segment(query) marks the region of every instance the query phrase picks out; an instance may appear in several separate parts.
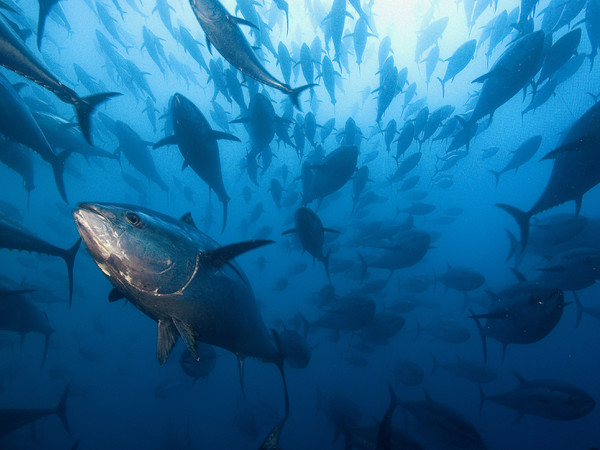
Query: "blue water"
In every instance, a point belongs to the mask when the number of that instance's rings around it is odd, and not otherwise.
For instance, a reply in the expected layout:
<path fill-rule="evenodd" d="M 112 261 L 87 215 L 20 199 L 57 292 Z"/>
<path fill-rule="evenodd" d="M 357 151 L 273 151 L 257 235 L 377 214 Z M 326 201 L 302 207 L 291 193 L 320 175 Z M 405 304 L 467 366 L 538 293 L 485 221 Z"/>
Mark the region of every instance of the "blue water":
<path fill-rule="evenodd" d="M 350 399 L 361 413 L 361 425 L 372 425 L 383 417 L 390 401 L 386 381 L 391 383 L 401 401 L 419 401 L 429 397 L 456 410 L 476 428 L 489 448 L 583 449 L 600 445 L 598 407 L 584 418 L 560 422 L 527 415 L 518 421 L 517 412 L 488 401 L 479 413 L 480 396 L 477 384 L 440 369 L 432 374 L 432 354 L 443 364 L 460 357 L 483 362 L 481 343 L 475 323 L 463 307 L 463 294 L 433 281 L 451 265 L 469 268 L 485 276 L 485 285 L 469 294 L 470 308 L 487 313 L 488 291 L 498 292 L 515 281 L 506 258 L 510 247 L 504 228 L 519 236 L 514 220 L 493 204 L 506 203 L 527 210 L 541 195 L 553 165 L 539 159 L 559 144 L 562 134 L 594 103 L 589 93 L 598 94 L 599 69 L 586 60 L 575 75 L 559 86 L 545 105 L 520 117 L 532 94 L 523 103 L 521 92 L 497 110 L 489 128 L 471 142 L 469 155 L 447 172 L 454 181 L 448 189 L 439 188 L 431 182 L 449 141 L 423 142 L 421 163 L 410 173 L 421 177 L 415 190 L 428 192 L 424 202 L 437 206 L 432 214 L 414 217 L 414 226 L 435 236 L 425 257 L 414 266 L 395 272 L 381 292 L 369 294 L 380 313 L 399 299 L 417 302 L 399 333 L 369 354 L 350 350 L 361 339 L 354 333 L 311 329 L 307 339 L 314 352 L 306 369 L 286 368 L 291 410 L 279 444 L 286 449 L 345 448 L 343 435 L 332 443 L 335 428 L 318 405 L 318 392 L 326 399 L 337 393 Z M 235 356 L 220 348 L 214 372 L 195 382 L 183 373 L 178 360 L 185 347 L 180 341 L 163 367 L 156 360 L 156 324 L 128 303 L 107 301 L 111 286 L 83 246 L 76 259 L 73 303 L 67 307 L 67 276 L 61 259 L 1 250 L 1 274 L 18 283 L 32 286 L 58 301 L 39 303 L 54 330 L 45 367 L 40 371 L 44 337 L 33 332 L 25 337 L 21 351 L 17 333 L 3 331 L 0 368 L 0 405 L 4 408 L 53 408 L 67 383 L 72 383 L 66 411 L 72 433 L 68 435 L 54 416 L 6 436 L 0 448 L 65 449 L 80 439 L 79 449 L 180 448 L 232 449 L 257 448 L 283 413 L 283 392 L 277 367 L 248 358 L 245 371 L 245 398 L 241 390 Z M 254 186 L 240 163 L 251 146 L 244 125 L 230 124 L 231 132 L 243 142 L 219 141 L 224 184 L 230 198 L 227 228 L 221 233 L 221 203 L 191 169 L 181 170 L 182 157 L 175 146 L 149 151 L 170 192 L 165 193 L 139 173 L 121 156 L 121 162 L 73 155 L 68 161 L 65 180 L 69 206 L 60 200 L 49 165 L 34 154 L 35 186 L 28 203 L 21 176 L 1 165 L 2 201 L 17 207 L 21 217 L 11 217 L 44 240 L 66 249 L 79 237 L 70 213 L 79 202 L 96 201 L 137 204 L 177 218 L 190 211 L 199 228 L 223 245 L 254 238 L 263 225 L 272 227 L 267 237 L 277 243 L 236 258 L 253 286 L 265 324 L 271 329 L 301 311 L 311 323 L 320 316 L 313 294 L 328 283 L 322 264 L 300 250 L 294 238 L 280 234 L 291 227 L 300 199 L 278 211 L 269 191 L 271 177 L 281 180 L 284 198 L 303 189 L 297 178 L 302 164 L 293 148 L 273 140 L 273 162 Z M 326 227 L 341 231 L 339 237 L 324 244 L 332 250 L 330 266 L 348 259 L 354 264 L 347 272 L 332 273 L 331 282 L 340 297 L 361 287 L 359 252 L 369 254 L 372 250 L 356 241 L 361 226 L 377 223 L 398 224 L 408 216 L 395 210 L 409 207 L 410 200 L 387 180 L 396 170 L 395 143 L 389 156 L 376 123 L 377 94 L 362 95 L 378 87 L 378 38 L 369 37 L 360 72 L 351 53 L 336 92 L 335 109 L 322 83 L 301 95 L 302 115 L 312 110 L 319 125 L 334 117 L 337 129 L 323 144 L 326 154 L 339 147 L 335 137 L 351 115 L 363 132 L 358 168 L 370 152 L 379 152 L 369 165 L 371 181 L 365 188 L 385 198 L 352 215 L 352 180 L 347 183 L 333 201 L 310 203 Z M 98 118 L 99 112 L 124 122 L 151 144 L 165 137 L 163 116 L 155 133 L 144 111 L 146 94 L 134 95 L 120 79 L 112 79 L 97 44 L 95 29 L 108 33 L 86 2 L 60 1 L 71 31 L 57 22 L 56 10 L 47 19 L 41 55 L 35 49 L 35 36 L 26 45 L 66 84 L 82 95 L 90 95 L 72 70 L 75 62 L 111 90 L 125 94 L 102 105 L 92 117 L 94 144 L 112 153 L 119 144 Z M 497 380 L 482 387 L 488 395 L 504 392 L 519 385 L 513 371 L 528 379 L 557 379 L 576 385 L 597 401 L 600 397 L 597 319 L 585 314 L 578 328 L 572 293 L 566 292 L 564 314 L 555 329 L 539 343 L 509 346 L 503 362 L 501 344 L 488 338 L 488 366 L 498 373 Z M 104 4 L 132 46 L 128 51 L 115 42 L 116 50 L 145 73 L 160 117 L 167 112 L 169 98 L 178 91 L 194 102 L 217 130 L 209 115 L 214 84 L 164 27 L 151 0 L 133 1 L 147 17 L 137 14 L 126 1 L 118 0 L 125 13 L 122 20 L 112 1 Z M 444 75 L 446 64 L 439 62 L 428 87 L 425 82 L 425 65 L 414 62 L 415 39 L 430 2 L 401 5 L 374 1 L 372 20 L 379 38 L 391 36 L 396 68 L 408 67 L 408 81 L 418 83 L 415 99 L 426 98 L 430 111 L 447 104 L 456 107 L 455 114 L 466 113 L 465 102 L 481 86 L 470 82 L 487 71 L 512 40 L 506 36 L 486 63 L 486 42 L 465 69 L 446 85 L 444 98 L 436 78 Z M 281 40 L 291 49 L 324 34 L 319 25 L 331 7 L 330 2 L 304 1 L 290 5 L 290 34 L 281 11 L 270 12 L 270 1 L 255 8 L 272 29 L 269 33 L 275 49 Z M 462 3 L 440 0 L 433 10 L 433 20 L 449 15 L 449 24 L 438 44 L 443 60 L 466 40 L 480 37 L 481 28 L 500 12 L 520 6 L 516 0 L 503 0 L 485 9 L 469 33 Z M 165 49 L 194 72 L 200 85 L 188 84 L 167 68 L 164 76 L 141 46 L 144 25 L 160 38 Z M 520 143 L 539 133 L 544 139 L 535 156 L 516 172 L 503 174 L 498 187 L 489 171 L 502 169 Z M 469 330 L 470 338 L 462 344 L 448 344 L 424 332 L 416 339 L 418 324 L 429 327 L 439 319 L 452 319 Z M 205 37 L 187 1 L 170 1 L 172 24 L 182 23 L 200 43 Z M 424 381 L 414 388 L 400 384 L 393 373 L 399 358 L 413 361 L 425 371 Z M 397 407 L 393 423 L 430 448 L 445 448 L 426 439 L 429 433 Z M 20 95 L 47 99 L 66 120 L 73 120 L 73 108 L 29 82 Z M 413 295 L 399 288 L 397 280 L 424 275 L 430 284 L 424 292 Z M 403 94 L 398 94 L 384 114 L 381 129 L 393 118 L 403 127 Z M 593 188 L 584 198 L 581 215 L 598 220 L 599 191 Z M 37 22 L 37 1 L 18 2 L 33 31 Z M 585 9 L 570 23 L 583 29 L 579 52 L 589 54 L 590 44 L 584 25 Z M 435 224 L 446 207 L 461 207 L 463 212 L 450 225 Z M 597 285 L 578 292 L 584 306 L 597 305 Z M 541 260 L 529 256 L 519 268 L 529 277 L 535 277 Z M 266 87 L 277 114 L 283 115 L 285 95 Z M 122 171 L 140 180 L 144 191 L 142 196 L 123 181 Z M 389 271 L 370 267 L 365 282 L 388 279 Z M 219 94 L 217 100 L 233 121 L 241 112 Z M 348 3 L 344 34 L 351 33 L 358 16 Z M 265 208 L 255 224 L 244 226 L 258 202 Z M 265 51 L 268 71 L 282 79 L 274 57 Z M 573 201 L 540 215 L 575 212 Z M 289 84 L 295 87 L 306 83 L 298 65 Z M 358 354 L 368 361 L 365 367 L 353 366 L 347 357 Z M 483 161 L 482 149 L 498 145 L 498 155 Z M 301 274 L 289 275 L 290 268 L 303 263 L 308 266 Z M 280 278 L 290 279 L 283 292 L 273 289 Z M 13 83 L 24 81 L 14 73 L 1 69 Z M 256 264 L 260 255 L 268 261 L 262 274 Z M 207 62 L 219 54 L 200 49 Z M 248 203 L 241 194 L 247 186 L 253 194 Z M 280 176 L 283 164 L 290 170 L 286 181 Z M 235 1 L 222 2 L 234 14 Z M 569 30 L 565 27 L 555 32 L 555 40 Z M 537 7 L 538 13 L 548 6 L 544 0 Z M 414 142 L 405 155 L 418 150 Z M 312 150 L 306 142 L 305 157 Z"/>

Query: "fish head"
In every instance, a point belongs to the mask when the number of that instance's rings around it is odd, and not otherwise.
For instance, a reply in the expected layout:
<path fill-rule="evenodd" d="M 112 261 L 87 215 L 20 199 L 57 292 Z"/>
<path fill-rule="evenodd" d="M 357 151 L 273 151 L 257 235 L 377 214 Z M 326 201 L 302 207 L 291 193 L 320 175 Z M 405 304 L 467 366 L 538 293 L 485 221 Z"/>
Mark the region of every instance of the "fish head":
<path fill-rule="evenodd" d="M 128 293 L 130 297 L 152 296 L 174 294 L 183 291 L 198 271 L 200 251 L 191 236 L 191 227 L 162 215 L 140 208 L 117 204 L 83 203 L 73 212 L 76 226 L 92 257 L 100 268 L 111 281 L 123 294 Z"/>
<path fill-rule="evenodd" d="M 535 289 L 529 294 L 529 302 L 532 307 L 541 308 L 545 311 L 562 311 L 564 304 L 564 294 L 562 290 L 551 287 L 541 286 L 535 283 Z"/>
<path fill-rule="evenodd" d="M 208 127 L 208 122 L 193 102 L 181 94 L 177 93 L 171 97 L 169 104 L 169 109 L 173 122 L 173 126 L 174 130 L 196 130 L 201 133 L 205 131 Z"/>

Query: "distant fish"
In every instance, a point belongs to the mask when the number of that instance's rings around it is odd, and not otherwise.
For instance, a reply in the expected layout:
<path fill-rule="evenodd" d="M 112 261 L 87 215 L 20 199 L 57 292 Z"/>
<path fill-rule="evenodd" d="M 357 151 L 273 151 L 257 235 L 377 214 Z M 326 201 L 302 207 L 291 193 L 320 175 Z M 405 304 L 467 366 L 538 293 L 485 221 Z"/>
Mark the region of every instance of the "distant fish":
<path fill-rule="evenodd" d="M 339 233 L 339 231 L 324 227 L 317 214 L 305 207 L 300 207 L 295 214 L 295 220 L 296 228 L 286 231 L 281 235 L 297 233 L 304 251 L 308 251 L 312 256 L 322 262 L 325 268 L 328 279 L 330 278 L 328 265 L 330 253 L 329 251 L 325 256 L 322 248 L 324 240 L 324 232 L 330 232 Z"/>
<path fill-rule="evenodd" d="M 50 409 L 0 409 L 0 439 L 16 430 L 45 417 L 56 414 L 61 421 L 67 433 L 71 434 L 69 424 L 66 415 L 66 402 L 69 391 L 69 385 L 67 385 L 56 408 Z"/>
<path fill-rule="evenodd" d="M 553 159 L 554 163 L 550 177 L 544 191 L 534 205 L 526 213 L 510 205 L 502 204 L 496 205 L 514 217 L 518 224 L 521 232 L 521 249 L 525 248 L 527 244 L 529 235 L 529 223 L 532 216 L 566 202 L 574 200 L 576 204 L 576 213 L 580 211 L 584 194 L 600 182 L 600 154 L 597 150 L 600 139 L 599 127 L 600 123 L 600 102 L 595 104 L 574 123 L 558 148 L 546 155 L 542 160 Z"/>
<path fill-rule="evenodd" d="M 508 344 L 531 344 L 539 341 L 548 335 L 556 326 L 562 316 L 564 305 L 564 293 L 559 289 L 545 286 L 541 283 L 533 281 L 528 281 L 516 271 L 519 281 L 509 286 L 497 294 L 492 294 L 494 299 L 488 313 L 476 315 L 472 312 L 471 318 L 475 319 L 483 345 L 484 361 L 487 360 L 487 353 L 486 338 L 491 338 L 503 343 L 503 360 Z M 485 325 L 481 325 L 479 319 L 486 319 Z"/>
<path fill-rule="evenodd" d="M 415 418 L 428 437 L 430 442 L 435 443 L 434 448 L 440 448 L 458 450 L 470 449 L 473 450 L 483 450 L 487 448 L 482 438 L 476 429 L 465 419 L 461 413 L 441 403 L 433 401 L 426 392 L 427 399 L 423 401 L 400 402 L 400 406 L 409 414 Z"/>
<path fill-rule="evenodd" d="M 515 389 L 502 394 L 490 396 L 486 395 L 481 390 L 481 409 L 486 400 L 496 403 L 515 410 L 519 415 L 518 419 L 527 414 L 553 420 L 575 420 L 583 417 L 591 413 L 595 406 L 595 400 L 580 388 L 565 382 L 551 379 L 537 380 L 527 380 L 515 372 L 515 376 L 519 379 L 519 386 Z"/>
<path fill-rule="evenodd" d="M 225 190 L 222 177 L 219 150 L 217 140 L 222 139 L 240 142 L 238 138 L 230 134 L 213 130 L 204 116 L 196 106 L 188 99 L 182 95 L 177 93 L 172 96 L 169 107 L 174 134 L 163 139 L 155 144 L 152 148 L 156 148 L 170 144 L 177 144 L 184 159 L 183 168 L 190 166 L 208 185 L 210 189 L 214 190 L 223 206 L 223 222 L 222 229 L 225 229 L 227 218 L 227 206 L 230 199 Z"/>
<path fill-rule="evenodd" d="M 54 330 L 49 323 L 47 314 L 40 309 L 26 294 L 32 291 L 20 289 L 12 291 L 8 289 L 0 289 L 0 330 L 18 332 L 21 339 L 21 348 L 26 334 L 32 332 L 37 332 L 45 335 L 45 342 L 41 365 L 42 369 L 46 359 L 50 336 L 53 334 Z"/>
<path fill-rule="evenodd" d="M 532 158 L 540 147 L 542 139 L 542 136 L 538 135 L 531 138 L 522 143 L 517 149 L 513 151 L 513 155 L 511 159 L 501 171 L 489 171 L 496 177 L 496 186 L 498 185 L 500 177 L 503 173 L 513 170 L 517 171 L 521 166 Z"/>
<path fill-rule="evenodd" d="M 248 25 L 257 29 L 257 25 L 229 14 L 221 3 L 217 0 L 189 0 L 198 21 L 206 34 L 208 48 L 214 45 L 218 52 L 229 62 L 244 74 L 262 83 L 275 88 L 288 95 L 294 104 L 299 107 L 298 95 L 312 85 L 307 85 L 293 89 L 287 84 L 280 82 L 267 72 L 256 56 L 247 40 L 239 27 L 240 24 Z"/>
<path fill-rule="evenodd" d="M 36 237 L 23 228 L 14 225 L 4 219 L 0 219 L 0 248 L 44 254 L 61 257 L 67 266 L 69 283 L 69 306 L 71 302 L 73 287 L 73 274 L 74 260 L 80 245 L 82 239 L 78 239 L 70 249 L 61 249 L 41 239 Z"/>
<path fill-rule="evenodd" d="M 521 38 L 508 47 L 492 67 L 489 72 L 473 81 L 483 83 L 476 105 L 468 121 L 457 116 L 463 125 L 467 134 L 466 139 L 467 151 L 469 147 L 469 142 L 476 132 L 475 124 L 482 118 L 489 115 L 491 119 L 496 110 L 505 103 L 530 82 L 539 69 L 540 62 L 543 56 L 544 40 L 544 31 L 537 31 Z"/>
<path fill-rule="evenodd" d="M 97 106 L 110 98 L 121 94 L 112 92 L 92 95 L 87 97 L 80 97 L 71 89 L 61 83 L 40 63 L 11 31 L 4 20 L 0 18 L 0 65 L 38 84 L 53 93 L 62 101 L 73 105 L 76 111 L 80 127 L 86 139 L 91 143 L 90 118 L 91 114 Z"/>

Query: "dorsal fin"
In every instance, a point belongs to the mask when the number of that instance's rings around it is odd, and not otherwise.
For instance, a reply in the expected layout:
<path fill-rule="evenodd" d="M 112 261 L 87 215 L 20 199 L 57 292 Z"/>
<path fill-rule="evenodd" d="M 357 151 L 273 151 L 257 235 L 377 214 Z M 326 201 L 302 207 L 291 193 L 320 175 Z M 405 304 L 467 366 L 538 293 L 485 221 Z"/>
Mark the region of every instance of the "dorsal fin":
<path fill-rule="evenodd" d="M 204 253 L 204 256 L 212 262 L 213 266 L 220 267 L 241 254 L 260 247 L 274 243 L 272 240 L 253 240 L 232 244 L 208 251 Z"/>
<path fill-rule="evenodd" d="M 197 229 L 197 227 L 192 217 L 191 212 L 186 212 L 180 219 L 180 221 L 185 223 Z"/>

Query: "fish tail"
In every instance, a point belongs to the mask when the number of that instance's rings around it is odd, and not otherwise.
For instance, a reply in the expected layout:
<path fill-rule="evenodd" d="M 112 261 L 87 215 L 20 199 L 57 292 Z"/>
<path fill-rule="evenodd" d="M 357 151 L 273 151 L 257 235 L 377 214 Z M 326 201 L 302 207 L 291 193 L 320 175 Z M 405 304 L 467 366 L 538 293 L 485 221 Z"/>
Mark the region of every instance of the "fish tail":
<path fill-rule="evenodd" d="M 315 85 L 316 84 L 312 83 L 293 89 L 291 89 L 288 94 L 294 106 L 300 110 L 302 110 L 302 109 L 299 102 L 299 95 L 304 91 L 315 86 Z"/>
<path fill-rule="evenodd" d="M 506 232 L 510 242 L 510 247 L 508 255 L 505 261 L 509 261 L 515 254 L 517 250 L 519 244 L 516 238 L 513 233 L 509 230 L 505 229 Z"/>
<path fill-rule="evenodd" d="M 229 199 L 227 198 L 226 200 L 222 202 L 223 208 L 223 214 L 222 233 L 223 233 L 225 229 L 227 221 L 228 211 L 228 203 Z"/>
<path fill-rule="evenodd" d="M 64 168 L 66 161 L 72 152 L 71 150 L 65 150 L 57 155 L 50 163 L 52 167 L 56 185 L 62 199 L 68 204 L 65 186 L 64 181 Z"/>
<path fill-rule="evenodd" d="M 43 34 L 46 19 L 50 10 L 54 3 L 54 2 L 48 3 L 50 2 L 39 2 L 39 13 L 38 17 L 37 38 L 37 46 L 39 51 L 41 49 L 41 45 Z"/>
<path fill-rule="evenodd" d="M 494 175 L 496 183 L 496 187 L 498 187 L 499 182 L 501 174 L 502 173 L 498 171 L 488 170 L 488 172 Z"/>
<path fill-rule="evenodd" d="M 121 95 L 120 93 L 112 92 L 102 93 L 84 97 L 76 97 L 73 102 L 76 112 L 81 130 L 86 140 L 91 144 L 90 116 L 97 106 L 113 97 Z"/>
<path fill-rule="evenodd" d="M 470 146 L 470 141 L 474 136 L 473 123 L 472 125 L 471 120 L 467 121 L 462 117 L 458 115 L 455 116 L 464 129 L 466 133 L 466 146 L 467 152 L 469 152 Z"/>
<path fill-rule="evenodd" d="M 529 223 L 531 216 L 531 214 L 520 210 L 512 206 L 505 204 L 497 204 L 494 205 L 502 209 L 512 216 L 516 221 L 519 226 L 521 234 L 521 250 L 524 250 L 527 244 L 529 232 Z"/>
<path fill-rule="evenodd" d="M 71 305 L 73 290 L 73 275 L 74 261 L 79 248 L 81 243 L 81 238 L 79 238 L 70 249 L 64 250 L 61 256 L 65 262 L 67 266 L 68 273 L 69 293 L 69 308 Z"/>
<path fill-rule="evenodd" d="M 55 409 L 54 412 L 58 417 L 61 421 L 65 429 L 70 436 L 71 434 L 70 427 L 67 419 L 66 412 L 66 402 L 68 395 L 70 383 L 66 386 L 59 403 Z"/>
<path fill-rule="evenodd" d="M 442 89 L 442 96 L 444 99 L 445 93 L 445 84 L 442 78 L 438 77 L 436 77 L 439 81 L 441 85 Z"/>
<path fill-rule="evenodd" d="M 469 309 L 470 314 L 471 312 L 471 317 L 469 317 L 474 319 L 480 334 L 483 349 L 484 363 L 487 363 L 487 351 L 486 338 L 483 332 L 483 328 L 478 318 L 475 314 L 472 309 Z"/>

